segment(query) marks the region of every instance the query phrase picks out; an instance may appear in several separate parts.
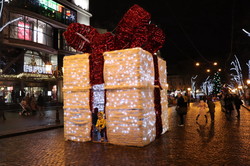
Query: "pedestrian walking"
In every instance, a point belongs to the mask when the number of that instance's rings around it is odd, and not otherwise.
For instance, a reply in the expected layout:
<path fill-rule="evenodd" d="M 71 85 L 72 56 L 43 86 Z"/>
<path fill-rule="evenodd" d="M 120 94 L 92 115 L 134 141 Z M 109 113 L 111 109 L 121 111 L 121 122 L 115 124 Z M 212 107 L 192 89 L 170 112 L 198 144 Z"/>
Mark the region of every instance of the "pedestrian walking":
<path fill-rule="evenodd" d="M 233 98 L 231 94 L 226 94 L 224 100 L 225 104 L 226 114 L 228 117 L 226 118 L 230 118 L 233 110 L 234 110 L 233 103 Z"/>
<path fill-rule="evenodd" d="M 222 112 L 226 112 L 225 105 L 225 100 L 224 102 L 225 96 L 223 93 L 220 99 L 221 110 Z"/>
<path fill-rule="evenodd" d="M 215 109 L 215 105 L 213 101 L 212 102 L 212 98 L 208 97 L 207 102 L 207 103 L 209 110 L 211 121 L 212 122 L 214 122 L 214 117 Z"/>
<path fill-rule="evenodd" d="M 243 103 L 239 96 L 235 94 L 234 96 L 233 94 L 233 103 L 234 101 L 235 108 L 237 112 L 237 116 L 235 117 L 240 118 L 240 108 Z"/>
<path fill-rule="evenodd" d="M 41 116 L 45 116 L 44 109 L 44 99 L 42 93 L 40 93 L 37 100 L 37 105 L 39 113 L 40 118 Z"/>
<path fill-rule="evenodd" d="M 176 109 L 178 116 L 179 114 L 180 121 L 179 126 L 184 126 L 184 115 L 188 114 L 187 113 L 187 102 L 185 102 L 184 98 L 181 93 L 179 93 L 177 99 L 177 104 Z"/>
<path fill-rule="evenodd" d="M 33 112 L 37 111 L 38 107 L 37 106 L 37 102 L 35 97 L 33 93 L 30 98 L 30 105 L 31 109 Z"/>
<path fill-rule="evenodd" d="M 199 109 L 199 113 L 196 117 L 196 120 L 197 122 L 200 116 L 204 116 L 206 120 L 206 124 L 207 123 L 206 108 L 208 107 L 206 103 L 205 104 L 204 100 L 200 100 L 199 104 L 198 105 Z"/>

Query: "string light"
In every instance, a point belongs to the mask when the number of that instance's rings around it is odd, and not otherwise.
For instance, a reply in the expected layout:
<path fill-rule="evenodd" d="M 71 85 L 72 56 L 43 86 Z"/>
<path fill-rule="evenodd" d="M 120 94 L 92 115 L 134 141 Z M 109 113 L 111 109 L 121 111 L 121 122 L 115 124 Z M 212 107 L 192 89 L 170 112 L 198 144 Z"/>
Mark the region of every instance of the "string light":
<path fill-rule="evenodd" d="M 234 67 L 230 68 L 230 71 L 235 71 L 236 74 L 231 73 L 233 74 L 231 74 L 232 78 L 231 80 L 233 81 L 232 86 L 234 83 L 235 82 L 236 82 L 238 86 L 243 86 L 244 88 L 244 84 L 242 74 L 242 70 L 238 59 L 236 55 L 235 56 L 235 60 L 231 62 L 231 66 L 232 64 L 233 66 Z M 244 93 L 242 90 L 239 91 L 241 94 Z"/>
<path fill-rule="evenodd" d="M 166 61 L 165 61 L 160 58 L 158 58 L 159 77 L 159 80 L 162 88 L 161 93 L 161 102 L 162 112 L 161 116 L 162 122 L 162 127 L 163 129 L 162 134 L 166 132 L 169 128 L 168 123 L 168 107 L 167 90 L 168 90 L 167 77 Z"/>
<path fill-rule="evenodd" d="M 104 103 L 104 89 L 106 89 L 106 105 L 105 109 L 106 117 L 107 135 L 109 143 L 121 145 L 144 146 L 155 140 L 156 134 L 156 118 L 154 104 L 154 67 L 152 55 L 150 53 L 139 48 L 130 49 L 108 52 L 104 53 L 104 79 L 105 84 L 93 85 L 93 106 L 97 107 Z M 90 141 L 91 123 L 91 118 L 89 104 L 89 69 L 88 54 L 65 57 L 64 60 L 64 98 L 65 122 L 65 137 L 67 140 L 82 141 Z M 168 106 L 167 95 L 166 62 L 159 58 L 158 61 L 160 79 L 159 80 L 163 89 L 161 92 L 162 118 L 163 134 L 168 130 L 168 125 L 167 104 Z M 83 79 L 83 83 L 79 81 Z M 99 109 L 103 109 L 102 105 Z"/>
<path fill-rule="evenodd" d="M 89 59 L 88 61 L 89 54 L 81 54 L 79 55 L 68 56 L 64 57 L 64 77 L 63 81 L 64 85 L 63 87 L 64 99 L 64 134 L 66 140 L 79 141 L 85 142 L 86 141 L 90 141 L 91 139 L 90 135 L 92 122 L 91 114 L 89 104 L 89 87 L 90 89 L 89 80 Z"/>

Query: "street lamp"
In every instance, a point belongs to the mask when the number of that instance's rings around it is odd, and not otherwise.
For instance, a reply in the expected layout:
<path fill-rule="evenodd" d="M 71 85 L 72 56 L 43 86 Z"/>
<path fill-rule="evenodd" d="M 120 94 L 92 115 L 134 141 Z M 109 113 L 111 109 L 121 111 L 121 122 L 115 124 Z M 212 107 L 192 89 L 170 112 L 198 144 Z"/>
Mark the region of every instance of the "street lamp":
<path fill-rule="evenodd" d="M 200 63 L 198 62 L 195 63 L 196 66 L 200 66 Z"/>
<path fill-rule="evenodd" d="M 216 66 L 219 64 L 216 62 L 214 62 L 213 65 Z"/>
<path fill-rule="evenodd" d="M 249 87 L 250 83 L 250 79 L 247 79 L 247 84 Z"/>

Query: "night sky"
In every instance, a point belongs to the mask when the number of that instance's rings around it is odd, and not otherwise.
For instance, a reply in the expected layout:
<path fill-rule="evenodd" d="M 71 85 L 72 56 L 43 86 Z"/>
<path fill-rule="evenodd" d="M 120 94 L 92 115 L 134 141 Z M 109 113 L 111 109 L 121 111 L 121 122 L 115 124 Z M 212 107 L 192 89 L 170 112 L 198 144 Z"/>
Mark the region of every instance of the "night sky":
<path fill-rule="evenodd" d="M 250 15 L 249 11 L 250 7 L 250 0 L 156 0 L 152 1 L 140 0 L 109 0 L 105 1 L 95 0 L 90 0 L 90 13 L 93 15 L 91 19 L 91 25 L 98 28 L 106 28 L 110 31 L 112 31 L 129 8 L 135 4 L 139 5 L 152 14 L 152 22 L 164 30 L 166 37 L 166 41 L 164 46 L 161 50 L 162 56 L 167 62 L 169 74 L 186 74 L 192 67 L 196 61 L 202 62 L 204 64 L 208 65 L 214 61 L 218 61 L 223 69 L 225 65 L 229 65 L 233 55 L 238 52 L 237 41 L 250 42 L 250 38 L 240 29 L 244 28 L 250 31 Z"/>

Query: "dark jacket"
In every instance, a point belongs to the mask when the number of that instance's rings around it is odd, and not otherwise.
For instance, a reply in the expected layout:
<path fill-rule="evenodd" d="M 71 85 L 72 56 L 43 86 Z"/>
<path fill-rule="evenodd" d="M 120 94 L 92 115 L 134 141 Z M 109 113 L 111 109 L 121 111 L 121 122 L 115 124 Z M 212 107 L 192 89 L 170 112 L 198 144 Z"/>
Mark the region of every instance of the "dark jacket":
<path fill-rule="evenodd" d="M 237 98 L 234 98 L 234 102 L 235 106 L 236 109 L 240 109 L 240 107 L 243 103 L 239 97 L 235 97 Z"/>
<path fill-rule="evenodd" d="M 209 112 L 214 113 L 215 111 L 215 105 L 213 101 L 209 100 L 207 102 L 209 110 Z"/>
<path fill-rule="evenodd" d="M 187 104 L 184 100 L 183 96 L 181 96 L 177 98 L 177 106 L 182 107 L 187 107 Z"/>
<path fill-rule="evenodd" d="M 43 106 L 44 104 L 44 99 L 42 95 L 39 95 L 37 101 L 37 105 L 39 106 Z"/>

